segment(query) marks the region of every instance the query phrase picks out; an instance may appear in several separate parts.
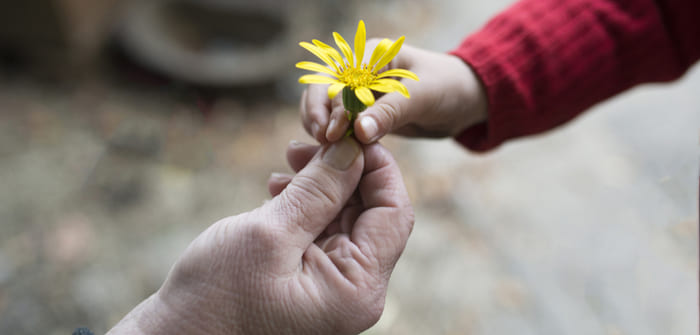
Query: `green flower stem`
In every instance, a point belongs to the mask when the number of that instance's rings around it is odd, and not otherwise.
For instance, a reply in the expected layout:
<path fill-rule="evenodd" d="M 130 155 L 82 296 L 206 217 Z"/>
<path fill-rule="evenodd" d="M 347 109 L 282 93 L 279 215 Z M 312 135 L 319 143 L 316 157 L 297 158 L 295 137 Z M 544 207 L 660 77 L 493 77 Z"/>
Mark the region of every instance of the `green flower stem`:
<path fill-rule="evenodd" d="M 357 97 L 353 89 L 348 86 L 344 87 L 342 92 L 343 102 L 344 107 L 346 111 L 350 126 L 349 127 L 346 133 L 346 137 L 351 135 L 354 133 L 354 129 L 353 125 L 359 114 L 367 108 Z"/>

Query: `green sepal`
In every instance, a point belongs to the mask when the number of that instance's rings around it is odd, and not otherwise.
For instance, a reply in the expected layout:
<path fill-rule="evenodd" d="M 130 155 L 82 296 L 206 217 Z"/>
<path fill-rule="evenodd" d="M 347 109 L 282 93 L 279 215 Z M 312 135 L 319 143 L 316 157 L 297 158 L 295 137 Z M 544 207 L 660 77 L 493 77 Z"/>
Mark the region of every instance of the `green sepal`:
<path fill-rule="evenodd" d="M 344 107 L 347 112 L 348 120 L 350 125 L 348 131 L 346 132 L 346 136 L 350 136 L 354 133 L 354 129 L 353 124 L 359 113 L 367 109 L 367 106 L 362 103 L 357 97 L 353 89 L 345 85 L 342 92 L 343 103 Z"/>
<path fill-rule="evenodd" d="M 349 111 L 354 114 L 358 114 L 363 111 L 367 108 L 356 96 L 355 91 L 346 85 L 343 89 L 343 102 L 345 109 Z"/>

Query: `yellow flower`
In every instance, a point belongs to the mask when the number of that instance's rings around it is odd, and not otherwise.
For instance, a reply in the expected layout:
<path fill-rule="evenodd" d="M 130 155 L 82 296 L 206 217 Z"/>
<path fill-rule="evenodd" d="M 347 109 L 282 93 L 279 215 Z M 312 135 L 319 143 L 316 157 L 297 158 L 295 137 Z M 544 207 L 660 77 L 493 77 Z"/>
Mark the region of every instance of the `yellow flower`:
<path fill-rule="evenodd" d="M 411 98 L 407 89 L 401 82 L 390 77 L 399 77 L 420 80 L 413 72 L 402 69 L 392 69 L 379 73 L 398 53 L 404 41 L 404 35 L 394 42 L 384 38 L 375 48 L 368 63 L 363 63 L 366 39 L 365 23 L 360 19 L 355 37 L 354 46 L 354 54 L 349 45 L 340 34 L 334 32 L 333 37 L 342 54 L 332 47 L 317 40 L 313 40 L 312 43 L 303 42 L 299 45 L 309 51 L 327 64 L 327 66 L 307 61 L 297 63 L 296 67 L 307 70 L 331 75 L 332 77 L 315 74 L 301 76 L 299 82 L 305 84 L 329 84 L 328 95 L 331 100 L 346 87 L 352 90 L 360 101 L 366 106 L 374 105 L 375 99 L 371 90 L 384 93 L 398 92 L 407 98 Z"/>

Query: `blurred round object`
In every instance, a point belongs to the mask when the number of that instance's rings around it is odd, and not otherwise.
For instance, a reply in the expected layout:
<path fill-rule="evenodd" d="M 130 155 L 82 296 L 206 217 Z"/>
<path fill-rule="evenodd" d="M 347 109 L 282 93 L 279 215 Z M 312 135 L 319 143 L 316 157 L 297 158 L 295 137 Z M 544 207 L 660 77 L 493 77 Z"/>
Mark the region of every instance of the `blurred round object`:
<path fill-rule="evenodd" d="M 301 36 L 311 36 L 307 30 L 314 27 L 310 23 L 319 18 L 310 1 L 287 1 L 265 0 L 252 1 L 236 0 L 154 0 L 150 1 L 135 1 L 129 5 L 117 32 L 117 38 L 127 55 L 142 65 L 172 78 L 195 84 L 217 86 L 253 84 L 273 81 L 291 70 L 301 51 L 297 44 Z"/>

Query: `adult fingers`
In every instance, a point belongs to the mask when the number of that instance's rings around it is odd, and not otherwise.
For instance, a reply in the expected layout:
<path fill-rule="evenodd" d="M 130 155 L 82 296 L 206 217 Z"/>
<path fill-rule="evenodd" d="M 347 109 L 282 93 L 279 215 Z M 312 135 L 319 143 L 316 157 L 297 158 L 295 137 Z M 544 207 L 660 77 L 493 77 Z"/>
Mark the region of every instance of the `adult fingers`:
<path fill-rule="evenodd" d="M 356 188 L 361 176 L 364 163 L 362 149 L 354 139 L 346 138 L 335 143 L 324 146 L 311 160 L 291 181 L 281 193 L 263 206 L 261 210 L 271 217 L 274 225 L 282 225 L 290 234 L 287 240 L 301 250 L 305 250 L 339 213 Z"/>
<path fill-rule="evenodd" d="M 296 141 L 291 141 L 288 146 L 287 150 L 286 155 L 287 160 L 290 167 L 295 172 L 297 172 L 304 168 L 313 157 L 319 150 L 321 146 L 307 144 Z"/>
<path fill-rule="evenodd" d="M 288 163 L 294 172 L 297 172 L 306 166 L 320 148 L 318 145 L 312 145 L 303 143 L 296 141 L 291 141 L 288 146 L 286 154 Z M 272 173 L 268 180 L 268 190 L 271 196 L 274 197 L 281 193 L 291 181 L 293 177 L 293 175 L 282 173 Z"/>
<path fill-rule="evenodd" d="M 280 194 L 292 180 L 293 176 L 288 174 L 280 173 L 272 173 L 268 180 L 268 189 L 270 196 L 274 197 Z"/>
<path fill-rule="evenodd" d="M 306 131 L 320 143 L 327 143 L 325 135 L 328 124 L 329 112 L 331 108 L 327 93 L 328 85 L 314 84 L 310 84 L 303 94 L 300 103 L 300 111 L 302 122 Z"/>
<path fill-rule="evenodd" d="M 393 268 L 404 248 L 413 226 L 414 220 L 413 210 L 397 164 L 387 149 L 377 143 L 364 147 L 365 165 L 365 171 L 359 186 L 359 190 L 365 210 L 356 221 L 352 234 L 352 239 L 365 255 L 371 255 L 377 260 L 380 273 L 388 276 Z"/>

